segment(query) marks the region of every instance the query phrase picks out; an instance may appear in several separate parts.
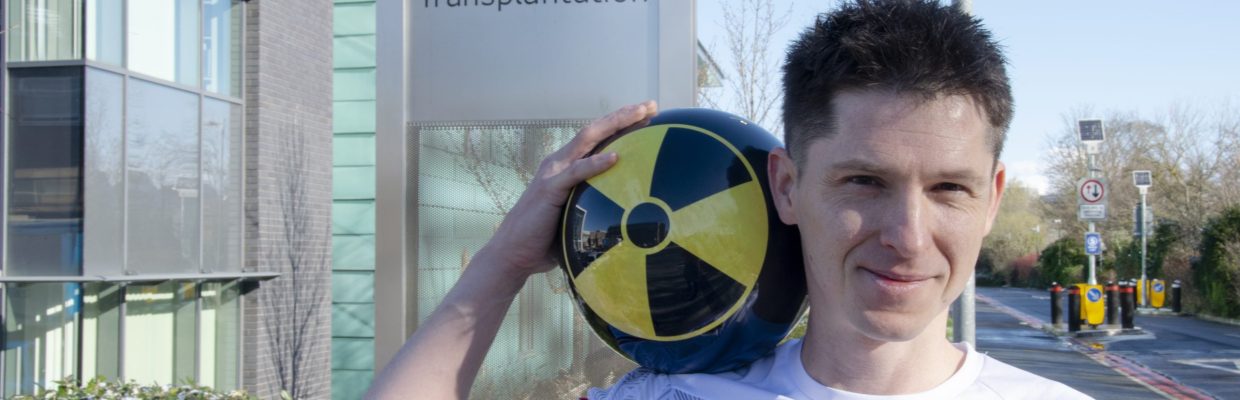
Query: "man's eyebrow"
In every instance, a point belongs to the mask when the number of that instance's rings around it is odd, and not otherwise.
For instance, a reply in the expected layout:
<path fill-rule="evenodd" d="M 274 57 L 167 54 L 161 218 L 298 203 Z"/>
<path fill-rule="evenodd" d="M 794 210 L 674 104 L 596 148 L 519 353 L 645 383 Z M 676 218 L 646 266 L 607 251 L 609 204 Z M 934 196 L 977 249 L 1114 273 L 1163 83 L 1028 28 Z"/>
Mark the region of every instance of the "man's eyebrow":
<path fill-rule="evenodd" d="M 830 164 L 827 168 L 829 170 L 843 170 L 858 171 L 877 174 L 881 174 L 889 170 L 877 164 L 863 159 L 850 159 Z"/>
<path fill-rule="evenodd" d="M 855 171 L 878 175 L 886 175 L 890 173 L 890 169 L 874 162 L 862 159 L 850 159 L 830 164 L 827 167 L 829 171 Z M 985 179 L 986 177 L 966 168 L 948 170 L 932 174 L 934 178 L 938 179 L 958 181 L 976 181 Z"/>

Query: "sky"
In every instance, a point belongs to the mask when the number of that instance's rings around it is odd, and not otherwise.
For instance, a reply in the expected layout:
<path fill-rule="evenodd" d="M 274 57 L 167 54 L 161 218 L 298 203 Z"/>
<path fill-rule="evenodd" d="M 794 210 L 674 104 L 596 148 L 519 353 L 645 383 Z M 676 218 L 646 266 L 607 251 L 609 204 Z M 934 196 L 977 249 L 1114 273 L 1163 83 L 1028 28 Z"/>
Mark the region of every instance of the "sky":
<path fill-rule="evenodd" d="M 1109 111 L 1133 111 L 1150 118 L 1177 103 L 1206 106 L 1229 99 L 1240 102 L 1240 25 L 1234 21 L 1240 14 L 1240 1 L 1207 0 L 1187 2 L 1140 0 L 1071 1 L 1061 0 L 1023 1 L 998 0 L 973 0 L 973 11 L 1004 48 L 1015 101 L 1015 114 L 1001 161 L 1007 166 L 1009 181 L 1016 180 L 1045 193 L 1047 186 L 1043 155 L 1049 150 L 1048 137 L 1066 130 L 1064 115 L 1074 109 L 1091 106 L 1100 117 Z M 788 44 L 821 12 L 828 11 L 838 2 L 826 0 L 775 0 L 776 7 L 790 11 L 788 24 L 774 39 L 770 62 L 779 63 Z M 726 41 L 721 24 L 722 14 L 720 2 L 748 0 L 696 0 L 698 40 L 708 47 L 719 65 L 727 66 Z"/>

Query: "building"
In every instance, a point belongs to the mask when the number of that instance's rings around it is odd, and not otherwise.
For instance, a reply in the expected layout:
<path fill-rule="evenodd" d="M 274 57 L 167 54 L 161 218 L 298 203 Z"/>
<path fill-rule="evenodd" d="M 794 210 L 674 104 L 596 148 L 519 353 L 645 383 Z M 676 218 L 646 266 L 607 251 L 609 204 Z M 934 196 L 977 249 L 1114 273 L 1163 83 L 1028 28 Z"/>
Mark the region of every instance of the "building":
<path fill-rule="evenodd" d="M 4 6 L 6 21 L 3 253 L 3 396 L 29 392 L 66 376 L 102 376 L 148 383 L 180 383 L 188 379 L 222 389 L 243 388 L 264 398 L 276 397 L 282 387 L 308 398 L 325 398 L 330 392 L 330 263 L 332 3 L 327 0 L 10 0 Z"/>
<path fill-rule="evenodd" d="M 221 389 L 241 388 L 268 399 L 284 387 L 306 398 L 360 399 L 375 374 L 439 302 L 524 188 L 541 157 L 570 138 L 585 119 L 474 121 L 466 123 L 408 124 L 406 82 L 410 2 L 380 0 L 7 0 L 6 17 L 3 154 L 3 303 L 3 397 L 26 392 L 68 376 L 101 376 L 151 383 L 194 381 Z M 559 270 L 531 278 L 510 311 L 475 386 L 476 396 L 508 398 L 554 391 L 571 392 L 604 383 L 632 366 L 600 343 L 576 314 Z M 687 80 L 717 85 L 718 68 L 693 40 L 685 56 L 708 60 L 708 78 Z M 409 206 L 392 213 L 392 198 Z"/>

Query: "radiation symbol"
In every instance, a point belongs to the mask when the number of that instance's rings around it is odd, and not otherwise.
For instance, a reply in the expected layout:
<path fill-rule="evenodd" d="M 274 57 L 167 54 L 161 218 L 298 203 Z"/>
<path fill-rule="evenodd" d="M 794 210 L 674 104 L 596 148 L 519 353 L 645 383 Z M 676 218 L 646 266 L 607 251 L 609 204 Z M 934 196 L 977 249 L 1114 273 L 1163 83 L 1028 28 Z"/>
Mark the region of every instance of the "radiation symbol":
<path fill-rule="evenodd" d="M 564 215 L 564 254 L 571 281 L 585 306 L 609 325 L 628 334 L 648 340 L 671 341 L 695 336 L 713 329 L 733 315 L 742 305 L 757 281 L 765 259 L 768 240 L 768 215 L 762 186 L 752 166 L 733 145 L 714 133 L 690 125 L 669 124 L 648 127 L 620 137 L 600 151 L 617 153 L 620 159 L 614 167 L 578 186 L 570 197 L 570 210 Z"/>

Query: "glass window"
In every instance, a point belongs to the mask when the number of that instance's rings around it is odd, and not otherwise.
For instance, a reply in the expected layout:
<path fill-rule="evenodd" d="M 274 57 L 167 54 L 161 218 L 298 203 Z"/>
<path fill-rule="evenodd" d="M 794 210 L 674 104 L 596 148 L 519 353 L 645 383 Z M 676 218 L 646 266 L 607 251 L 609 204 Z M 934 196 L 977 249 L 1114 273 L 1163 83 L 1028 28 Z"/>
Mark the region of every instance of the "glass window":
<path fill-rule="evenodd" d="M 77 275 L 81 272 L 82 208 L 81 177 L 83 156 L 82 115 L 82 70 L 81 67 L 10 69 L 10 129 L 8 133 L 8 211 L 6 276 Z"/>
<path fill-rule="evenodd" d="M 242 54 L 241 43 L 242 26 L 241 17 L 243 10 L 240 0 L 203 0 L 203 87 L 207 90 L 235 97 L 240 97 L 241 92 L 240 83 Z"/>
<path fill-rule="evenodd" d="M 241 255 L 242 217 L 242 190 L 241 125 L 242 119 L 240 106 L 208 98 L 203 106 L 202 156 L 203 268 L 208 271 L 240 271 L 242 267 Z"/>
<path fill-rule="evenodd" d="M 128 205 L 126 210 L 128 255 L 127 271 L 143 273 L 174 272 L 199 272 L 199 180 L 198 95 L 137 79 L 130 79 L 128 93 L 126 152 Z"/>
<path fill-rule="evenodd" d="M 121 291 L 118 285 L 99 283 L 84 283 L 82 335 L 82 376 L 87 377 L 103 376 L 110 379 L 119 378 L 120 354 L 120 319 Z"/>
<path fill-rule="evenodd" d="M 123 180 L 124 164 L 122 146 L 124 78 L 120 75 L 92 68 L 86 68 L 85 136 L 84 173 L 85 210 L 83 270 L 86 275 L 118 275 L 123 273 L 122 257 L 123 235 L 123 209 Z"/>
<path fill-rule="evenodd" d="M 199 83 L 199 18 L 200 0 L 128 0 L 127 15 L 128 28 L 127 33 L 128 42 L 127 65 L 130 70 L 163 79 L 197 87 Z"/>
<path fill-rule="evenodd" d="M 200 383 L 221 390 L 232 390 L 238 388 L 239 357 L 240 351 L 240 310 L 239 301 L 240 295 L 239 282 L 229 283 L 205 283 L 202 290 L 201 335 L 201 344 L 199 365 Z"/>
<path fill-rule="evenodd" d="M 196 326 L 195 315 L 196 284 L 182 282 L 168 282 L 157 285 L 135 285 L 128 288 L 125 297 L 126 304 L 124 350 L 124 372 L 126 380 L 134 380 L 141 384 L 171 384 L 182 383 L 193 377 L 196 360 L 194 351 Z"/>
<path fill-rule="evenodd" d="M 5 398 L 20 393 L 31 394 L 39 387 L 54 387 L 54 381 L 76 374 L 76 319 L 80 308 L 78 284 L 42 283 L 38 284 L 16 284 L 7 286 L 4 299 L 5 331 L 3 394 Z"/>
<path fill-rule="evenodd" d="M 124 6 L 122 0 L 86 0 L 86 55 L 88 59 L 122 66 L 124 49 L 123 32 L 123 10 Z"/>
<path fill-rule="evenodd" d="M 9 61 L 36 61 L 81 59 L 81 39 L 82 13 L 80 0 L 10 0 L 9 5 L 9 22 L 5 28 L 9 28 Z"/>

